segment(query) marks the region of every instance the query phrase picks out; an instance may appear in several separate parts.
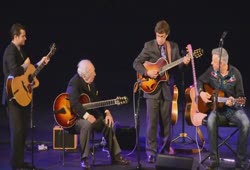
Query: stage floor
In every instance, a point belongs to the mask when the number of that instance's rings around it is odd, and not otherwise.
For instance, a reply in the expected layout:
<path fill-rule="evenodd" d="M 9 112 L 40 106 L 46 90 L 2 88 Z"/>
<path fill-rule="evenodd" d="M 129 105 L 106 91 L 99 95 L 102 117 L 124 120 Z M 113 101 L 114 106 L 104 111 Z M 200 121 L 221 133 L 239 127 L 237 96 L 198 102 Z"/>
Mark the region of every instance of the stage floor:
<path fill-rule="evenodd" d="M 53 128 L 56 124 L 53 117 L 53 111 L 45 108 L 36 108 L 34 111 L 34 118 L 33 122 L 35 126 L 33 133 L 32 134 L 30 128 L 25 155 L 26 157 L 26 161 L 31 163 L 33 158 L 33 164 L 37 169 L 52 170 L 73 170 L 82 169 L 80 166 L 80 162 L 79 143 L 76 149 L 70 149 L 65 151 L 64 161 L 63 158 L 63 151 L 61 150 L 53 149 Z M 203 134 L 205 142 L 204 149 L 198 153 L 192 153 L 192 149 L 197 149 L 196 140 L 201 144 L 199 138 L 196 134 L 195 127 L 189 125 L 184 121 L 181 112 L 179 112 L 177 123 L 172 127 L 173 135 L 172 139 L 177 139 L 171 143 L 176 152 L 172 157 L 168 157 L 166 161 L 176 160 L 183 157 L 186 158 L 192 158 L 192 169 L 205 169 L 209 162 L 207 159 L 203 164 L 199 163 L 209 154 L 209 145 L 207 135 L 206 127 L 201 126 L 200 129 Z M 140 148 L 140 152 L 137 152 L 134 148 L 134 146 L 127 149 L 122 149 L 122 154 L 127 158 L 131 160 L 131 165 L 127 166 L 110 165 L 110 159 L 107 153 L 103 151 L 103 147 L 100 144 L 102 136 L 99 134 L 95 135 L 95 144 L 96 148 L 95 157 L 96 161 L 92 169 L 97 170 L 107 169 L 112 170 L 122 170 L 137 169 L 140 165 L 142 169 L 151 170 L 156 169 L 156 164 L 148 164 L 145 149 L 145 110 L 141 109 L 140 114 L 140 138 L 139 142 Z M 9 141 L 8 120 L 6 114 L 2 113 L 0 117 L 0 130 L 1 134 L 0 143 L 0 170 L 9 170 L 9 158 L 10 148 Z M 114 118 L 116 121 L 116 127 L 126 128 L 129 127 L 134 127 L 134 115 L 132 106 L 125 106 L 127 107 L 111 108 Z M 228 148 L 224 146 L 220 147 L 221 163 L 219 169 L 234 170 L 234 156 Z M 238 134 L 236 132 L 235 136 L 228 142 L 234 149 L 236 148 L 237 138 Z M 220 128 L 221 136 L 225 136 L 234 129 L 225 128 Z M 38 150 L 38 146 L 40 146 L 44 145 L 48 148 L 45 150 Z M 31 143 L 32 135 L 33 137 L 34 146 L 33 152 Z M 176 163 L 176 168 L 184 162 L 180 161 Z M 187 137 L 180 136 L 183 132 L 187 134 Z M 250 149 L 248 146 L 248 153 L 250 153 Z M 143 105 L 142 108 L 146 108 Z M 126 146 L 120 146 L 124 148 Z"/>

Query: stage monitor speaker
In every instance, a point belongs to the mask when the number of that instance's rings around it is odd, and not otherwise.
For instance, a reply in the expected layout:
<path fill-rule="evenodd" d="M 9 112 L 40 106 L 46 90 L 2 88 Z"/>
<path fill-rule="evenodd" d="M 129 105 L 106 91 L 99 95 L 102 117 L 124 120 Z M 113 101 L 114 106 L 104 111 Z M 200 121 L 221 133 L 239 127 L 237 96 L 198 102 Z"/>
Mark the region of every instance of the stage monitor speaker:
<path fill-rule="evenodd" d="M 118 126 L 115 128 L 115 132 L 117 140 L 122 150 L 130 150 L 134 148 L 136 143 L 136 132 L 134 127 L 124 126 Z"/>
<path fill-rule="evenodd" d="M 55 126 L 53 129 L 53 149 L 64 149 L 62 148 L 69 149 L 76 149 L 77 147 L 77 135 L 75 134 L 71 134 L 67 132 L 69 131 L 65 130 L 63 132 L 63 128 L 59 126 Z M 63 134 L 64 136 L 64 148 L 63 145 Z"/>
<path fill-rule="evenodd" d="M 193 162 L 193 158 L 191 157 L 187 157 L 173 156 L 158 154 L 157 158 L 156 159 L 156 166 L 155 164 L 156 170 L 192 170 Z"/>

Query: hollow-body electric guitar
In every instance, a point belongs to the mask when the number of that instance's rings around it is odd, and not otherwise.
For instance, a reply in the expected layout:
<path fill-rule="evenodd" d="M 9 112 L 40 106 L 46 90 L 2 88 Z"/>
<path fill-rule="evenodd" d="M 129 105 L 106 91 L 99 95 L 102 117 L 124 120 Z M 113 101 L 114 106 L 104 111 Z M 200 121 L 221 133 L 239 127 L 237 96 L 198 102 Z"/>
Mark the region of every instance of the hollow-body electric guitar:
<path fill-rule="evenodd" d="M 166 59 L 162 58 L 159 58 L 155 63 L 149 62 L 147 61 L 143 64 L 147 71 L 148 70 L 157 70 L 158 72 L 158 77 L 154 79 L 137 73 L 137 80 L 139 80 L 141 88 L 145 93 L 150 93 L 154 92 L 160 82 L 165 81 L 167 81 L 169 78 L 167 71 L 168 70 L 182 63 L 183 63 L 183 61 L 184 57 L 170 63 L 167 62 Z M 203 50 L 199 48 L 199 49 L 194 50 L 193 57 L 195 57 L 197 58 L 202 56 L 203 54 Z"/>
<path fill-rule="evenodd" d="M 73 112 L 70 106 L 69 96 L 68 93 L 60 93 L 56 98 L 53 105 L 54 116 L 56 123 L 64 128 L 69 128 L 73 126 L 78 116 L 77 113 Z M 115 99 L 103 100 L 104 101 L 91 102 L 89 97 L 87 94 L 83 93 L 80 97 L 79 100 L 83 107 L 87 110 L 99 108 L 109 106 L 116 105 L 120 105 L 128 103 L 128 99 L 126 96 L 122 97 L 116 97 Z"/>

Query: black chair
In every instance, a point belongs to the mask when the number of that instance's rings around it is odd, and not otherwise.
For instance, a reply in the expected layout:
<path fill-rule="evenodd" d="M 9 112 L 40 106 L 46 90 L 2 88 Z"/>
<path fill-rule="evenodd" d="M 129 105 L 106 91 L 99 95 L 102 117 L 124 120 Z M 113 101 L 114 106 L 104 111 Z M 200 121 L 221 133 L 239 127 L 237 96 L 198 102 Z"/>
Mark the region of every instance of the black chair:
<path fill-rule="evenodd" d="M 228 142 L 230 138 L 234 136 L 239 130 L 239 129 L 236 124 L 226 121 L 220 121 L 218 125 L 218 139 L 221 141 L 218 141 L 218 151 L 220 147 L 224 145 L 236 156 L 237 154 L 236 152 Z M 219 129 L 220 127 L 224 127 L 233 128 L 233 131 L 230 133 L 225 137 L 224 138 L 220 136 Z M 205 126 L 207 126 L 207 117 L 203 119 L 202 124 Z M 209 155 L 204 158 L 201 162 L 201 164 L 208 159 L 211 155 L 210 153 Z"/>

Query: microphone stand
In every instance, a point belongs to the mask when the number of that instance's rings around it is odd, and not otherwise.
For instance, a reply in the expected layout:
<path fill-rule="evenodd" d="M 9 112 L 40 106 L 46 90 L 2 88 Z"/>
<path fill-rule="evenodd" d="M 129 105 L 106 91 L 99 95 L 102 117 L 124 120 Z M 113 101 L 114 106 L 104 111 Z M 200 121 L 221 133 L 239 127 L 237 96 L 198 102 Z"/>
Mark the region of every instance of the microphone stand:
<path fill-rule="evenodd" d="M 133 102 L 134 108 L 134 117 L 135 123 L 136 139 L 136 144 L 134 150 L 129 154 L 127 155 L 130 155 L 136 148 L 137 154 L 137 164 L 136 169 L 141 170 L 142 167 L 140 161 L 141 161 L 140 150 L 139 136 L 140 128 L 139 110 L 140 106 L 141 90 L 140 86 L 141 84 L 141 82 L 139 81 L 137 81 L 134 86 L 134 95 L 133 93 L 134 98 Z M 135 105 L 135 94 L 138 90 L 138 96 L 136 106 Z"/>
<path fill-rule="evenodd" d="M 35 166 L 34 165 L 34 130 L 35 126 L 33 122 L 33 105 L 34 107 L 33 100 L 34 95 L 33 92 L 34 92 L 33 88 L 34 78 L 29 77 L 30 81 L 29 79 L 30 83 L 30 91 L 32 95 L 31 101 L 30 112 L 30 120 L 31 136 L 31 162 L 32 170 L 36 170 Z"/>
<path fill-rule="evenodd" d="M 218 82 L 219 86 L 215 89 L 215 91 L 213 95 L 213 103 L 214 109 L 213 107 L 213 112 L 215 112 L 216 116 L 216 128 L 217 126 L 216 130 L 217 128 L 216 133 L 216 137 L 218 134 L 218 115 L 219 117 L 217 110 L 218 100 L 219 88 L 221 87 L 222 83 L 220 76 L 220 75 L 218 77 Z M 224 31 L 221 37 L 219 44 L 220 52 L 219 59 L 219 63 L 218 74 L 220 74 L 222 73 L 220 73 L 221 69 L 221 61 L 222 51 L 224 43 L 224 39 L 227 33 L 228 32 Z M 218 151 L 218 146 L 216 149 L 216 153 L 218 154 L 216 156 L 219 160 Z"/>

